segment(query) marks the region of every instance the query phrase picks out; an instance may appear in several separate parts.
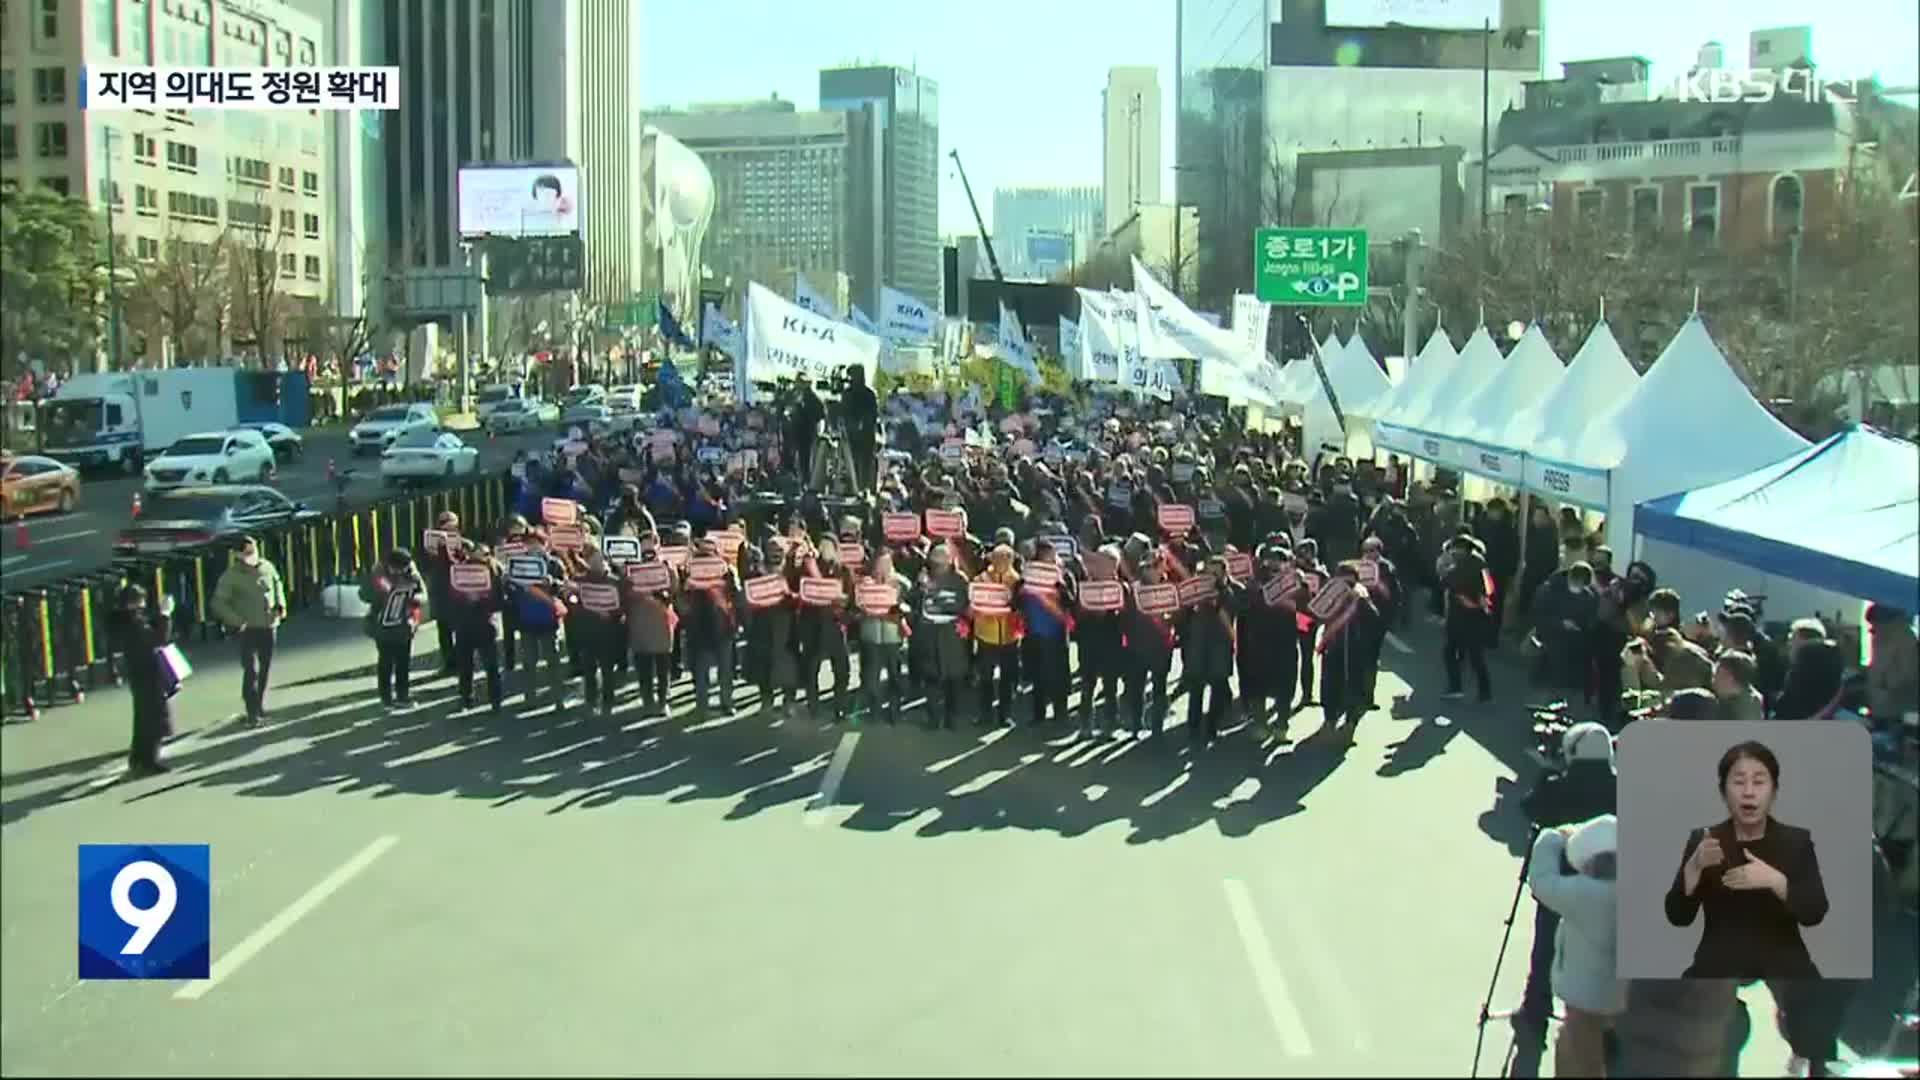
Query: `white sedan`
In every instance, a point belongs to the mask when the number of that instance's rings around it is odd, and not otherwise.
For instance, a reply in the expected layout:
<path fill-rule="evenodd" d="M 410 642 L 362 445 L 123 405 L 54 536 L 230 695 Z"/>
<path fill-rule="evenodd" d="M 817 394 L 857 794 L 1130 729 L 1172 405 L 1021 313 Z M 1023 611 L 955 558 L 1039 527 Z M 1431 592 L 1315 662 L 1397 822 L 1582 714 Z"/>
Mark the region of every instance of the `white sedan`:
<path fill-rule="evenodd" d="M 511 433 L 535 430 L 558 420 L 559 410 L 557 406 L 529 399 L 521 398 L 499 404 L 492 409 L 483 420 L 483 425 L 489 434 Z"/>
<path fill-rule="evenodd" d="M 429 429 L 418 429 L 401 433 L 382 455 L 380 469 L 383 482 L 392 486 L 407 482 L 424 482 L 473 475 L 478 469 L 479 452 L 454 433 Z"/>

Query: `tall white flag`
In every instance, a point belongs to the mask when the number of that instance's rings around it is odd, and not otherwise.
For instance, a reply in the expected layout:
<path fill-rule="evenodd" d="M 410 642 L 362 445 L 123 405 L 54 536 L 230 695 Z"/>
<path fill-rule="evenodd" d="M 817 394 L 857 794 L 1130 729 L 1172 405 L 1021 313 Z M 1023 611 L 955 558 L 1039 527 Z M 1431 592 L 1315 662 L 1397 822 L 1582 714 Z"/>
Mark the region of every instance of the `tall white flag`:
<path fill-rule="evenodd" d="M 1232 331 L 1249 360 L 1247 366 L 1256 366 L 1265 358 L 1272 306 L 1249 294 L 1236 294 L 1233 299 L 1232 318 Z"/>
<path fill-rule="evenodd" d="M 1002 301 L 999 306 L 999 339 L 997 345 L 998 355 L 1006 362 L 1026 374 L 1030 384 L 1040 383 L 1040 378 L 1032 347 L 1017 317 Z"/>
<path fill-rule="evenodd" d="M 1059 352 L 1062 364 L 1074 378 L 1084 380 L 1090 377 L 1085 372 L 1083 365 L 1081 334 L 1079 324 L 1063 315 L 1059 317 Z"/>
<path fill-rule="evenodd" d="M 1130 391 L 1167 401 L 1183 388 L 1177 369 L 1166 359 L 1147 359 L 1140 354 L 1137 335 L 1138 298 L 1133 294 L 1116 289 L 1104 295 L 1104 304 L 1098 299 L 1089 307 L 1083 294 L 1083 327 L 1097 363 L 1101 352 L 1111 352 L 1116 358 L 1115 367 L 1116 381 Z M 1089 312 L 1104 319 L 1103 325 L 1096 328 Z"/>
<path fill-rule="evenodd" d="M 817 380 L 841 376 L 847 366 L 861 365 L 871 386 L 879 363 L 880 339 L 828 316 L 800 307 L 757 283 L 749 283 L 746 314 L 747 342 L 744 382 L 772 381 L 805 375 Z M 741 400 L 747 400 L 748 388 L 741 387 Z"/>
<path fill-rule="evenodd" d="M 1137 309 L 1136 318 L 1142 355 L 1149 358 L 1188 358 L 1203 359 L 1218 355 L 1231 355 L 1234 351 L 1230 334 L 1213 326 L 1194 312 L 1170 290 L 1156 280 L 1135 256 L 1131 261 L 1135 291 L 1142 302 Z"/>
<path fill-rule="evenodd" d="M 740 326 L 725 317 L 716 305 L 710 303 L 705 306 L 700 335 L 702 344 L 715 346 L 728 355 L 734 357 L 740 357 L 743 345 Z"/>
<path fill-rule="evenodd" d="M 881 326 L 883 335 L 896 342 L 919 343 L 930 340 L 934 335 L 936 323 L 936 311 L 932 306 L 902 291 L 882 285 L 880 299 L 882 311 Z"/>
<path fill-rule="evenodd" d="M 842 317 L 837 304 L 820 295 L 814 288 L 802 272 L 795 271 L 795 298 L 794 303 L 803 308 L 836 320 Z"/>

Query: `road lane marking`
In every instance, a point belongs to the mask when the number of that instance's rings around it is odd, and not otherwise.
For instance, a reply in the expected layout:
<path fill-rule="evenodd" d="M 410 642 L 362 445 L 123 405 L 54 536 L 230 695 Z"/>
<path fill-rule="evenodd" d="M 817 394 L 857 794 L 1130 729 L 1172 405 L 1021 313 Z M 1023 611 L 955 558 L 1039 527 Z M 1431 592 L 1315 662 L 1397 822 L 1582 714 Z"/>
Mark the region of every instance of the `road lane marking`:
<path fill-rule="evenodd" d="M 175 1000 L 198 1000 L 220 984 L 250 959 L 285 933 L 326 899 L 345 885 L 398 843 L 398 836 L 389 835 L 378 838 L 214 962 L 208 979 L 188 983 L 173 994 Z"/>
<path fill-rule="evenodd" d="M 89 536 L 98 535 L 101 530 L 95 529 L 34 538 L 35 544 L 54 543 Z"/>
<path fill-rule="evenodd" d="M 1414 654 L 1414 649 L 1389 630 L 1385 635 L 1385 641 L 1398 652 L 1404 655 L 1410 655 Z"/>
<path fill-rule="evenodd" d="M 835 805 L 840 787 L 852 756 L 861 738 L 861 732 L 847 731 L 840 739 L 818 792 L 808 805 L 805 812 L 805 823 L 810 826 L 816 826 L 824 823 L 827 810 Z"/>
<path fill-rule="evenodd" d="M 1301 903 L 1282 905 L 1282 924 L 1293 946 L 1293 954 L 1303 960 L 1317 996 L 1330 1004 L 1340 1024 L 1348 1034 L 1352 1050 L 1362 1054 L 1371 1053 L 1370 1039 L 1364 1023 L 1366 1015 L 1360 1008 L 1324 936 L 1308 923 L 1311 914 Z"/>
<path fill-rule="evenodd" d="M 74 560 L 64 559 L 15 568 L 10 568 L 9 572 L 14 575 L 35 575 L 72 564 Z M 18 558 L 25 556 L 14 556 Z"/>
<path fill-rule="evenodd" d="M 1312 1055 L 1312 1044 L 1299 1011 L 1272 954 L 1271 944 L 1259 919 L 1250 893 L 1245 883 L 1238 878 L 1228 878 L 1223 882 L 1230 910 L 1265 1006 L 1285 1052 L 1292 1057 L 1307 1057 Z"/>

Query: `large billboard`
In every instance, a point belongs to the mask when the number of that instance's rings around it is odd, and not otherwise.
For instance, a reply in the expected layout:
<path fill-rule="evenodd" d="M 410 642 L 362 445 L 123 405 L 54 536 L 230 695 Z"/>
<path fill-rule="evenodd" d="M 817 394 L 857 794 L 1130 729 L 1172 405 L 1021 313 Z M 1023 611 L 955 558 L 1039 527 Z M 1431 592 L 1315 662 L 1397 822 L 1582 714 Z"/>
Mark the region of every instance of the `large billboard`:
<path fill-rule="evenodd" d="M 1396 24 L 1412 28 L 1454 30 L 1480 29 L 1484 27 L 1501 28 L 1501 0 L 1326 0 L 1326 26 L 1331 27 L 1375 28 Z"/>
<path fill-rule="evenodd" d="M 580 231 L 580 191 L 578 167 L 565 163 L 462 166 L 458 171 L 458 228 L 463 237 L 483 236 L 508 237 L 573 235 Z"/>

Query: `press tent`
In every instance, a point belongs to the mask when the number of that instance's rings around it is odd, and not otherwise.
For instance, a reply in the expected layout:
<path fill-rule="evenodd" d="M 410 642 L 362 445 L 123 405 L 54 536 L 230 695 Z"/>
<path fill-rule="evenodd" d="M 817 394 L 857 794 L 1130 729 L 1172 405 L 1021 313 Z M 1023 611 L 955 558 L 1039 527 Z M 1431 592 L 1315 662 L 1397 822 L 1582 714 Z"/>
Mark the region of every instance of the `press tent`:
<path fill-rule="evenodd" d="M 1330 368 L 1329 374 L 1343 410 L 1350 419 L 1372 420 L 1378 418 L 1379 410 L 1391 395 L 1393 384 L 1357 333 L 1350 340 Z"/>
<path fill-rule="evenodd" d="M 1379 404 L 1394 389 L 1357 333 L 1345 346 L 1336 351 L 1329 347 L 1323 358 L 1327 376 L 1340 410 L 1337 417 L 1317 375 L 1311 376 L 1303 406 L 1303 446 L 1311 450 L 1328 447 L 1356 458 L 1373 457 L 1374 444 L 1369 420 Z M 1340 421 L 1343 416 L 1345 421 L 1344 433 Z"/>
<path fill-rule="evenodd" d="M 1606 462 L 1580 457 L 1588 431 L 1625 405 L 1639 385 L 1640 376 L 1625 356 L 1604 320 L 1595 325 L 1556 386 L 1534 410 L 1535 433 L 1525 462 L 1525 486 L 1530 490 L 1592 510 L 1603 511 L 1608 507 Z"/>
<path fill-rule="evenodd" d="M 1635 508 L 1645 500 L 1732 478 L 1805 449 L 1809 445 L 1757 402 L 1711 339 L 1698 314 L 1689 318 L 1623 405 L 1587 428 L 1569 455 L 1576 461 L 1606 463 L 1608 542 L 1617 553 L 1632 552 Z M 1549 482 L 1547 494 L 1562 497 Z"/>
<path fill-rule="evenodd" d="M 1441 383 L 1422 408 L 1410 408 L 1399 413 L 1394 423 L 1410 430 L 1413 445 L 1406 447 L 1408 452 L 1444 467 L 1455 467 L 1457 457 L 1438 428 L 1450 417 L 1458 413 L 1462 405 L 1498 376 L 1506 361 L 1485 328 L 1481 327 L 1474 332 Z"/>
<path fill-rule="evenodd" d="M 1891 604 L 1912 612 L 1920 607 L 1920 447 L 1858 425 L 1777 462 L 1722 482 L 1640 503 L 1634 526 L 1640 536 L 1716 556 L 1769 576 L 1812 586 L 1842 596 Z M 1770 595 L 1774 610 L 1832 610 L 1830 605 L 1789 608 Z"/>
<path fill-rule="evenodd" d="M 1501 483 L 1518 486 L 1523 480 L 1523 455 L 1534 445 L 1528 418 L 1565 375 L 1564 366 L 1537 325 L 1531 325 L 1516 344 L 1497 374 L 1459 407 L 1454 415 L 1440 420 L 1437 431 L 1451 441 L 1456 467 Z"/>
<path fill-rule="evenodd" d="M 1443 329 L 1436 328 L 1414 360 L 1404 378 L 1399 382 L 1378 409 L 1375 430 L 1376 441 L 1392 450 L 1413 454 L 1418 443 L 1416 436 L 1404 429 L 1402 418 L 1423 409 L 1452 375 L 1459 358 Z"/>

